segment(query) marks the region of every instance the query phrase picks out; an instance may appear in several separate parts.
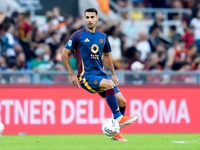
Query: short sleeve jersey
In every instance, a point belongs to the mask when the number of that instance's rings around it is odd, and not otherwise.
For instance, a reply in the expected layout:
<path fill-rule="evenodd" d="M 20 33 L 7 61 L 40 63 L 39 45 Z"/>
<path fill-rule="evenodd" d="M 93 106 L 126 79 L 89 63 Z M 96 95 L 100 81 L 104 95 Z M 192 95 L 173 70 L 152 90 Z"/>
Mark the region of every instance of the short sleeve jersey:
<path fill-rule="evenodd" d="M 98 75 L 96 76 L 106 75 L 106 74 L 103 69 L 102 57 L 102 53 L 104 52 L 106 53 L 111 52 L 111 50 L 109 42 L 106 34 L 101 32 L 97 30 L 93 33 L 89 32 L 86 27 L 78 31 L 73 34 L 72 35 L 67 43 L 66 42 L 65 48 L 70 50 L 75 51 L 77 62 L 78 76 L 87 75 Z"/>

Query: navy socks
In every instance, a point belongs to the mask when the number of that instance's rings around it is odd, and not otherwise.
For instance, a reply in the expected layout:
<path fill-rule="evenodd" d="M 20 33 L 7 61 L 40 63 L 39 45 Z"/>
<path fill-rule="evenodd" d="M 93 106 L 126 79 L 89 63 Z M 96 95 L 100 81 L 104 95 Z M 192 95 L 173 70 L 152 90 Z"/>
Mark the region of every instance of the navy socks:
<path fill-rule="evenodd" d="M 120 111 L 123 116 L 124 116 L 125 112 L 126 106 L 122 107 L 120 107 Z"/>
<path fill-rule="evenodd" d="M 116 100 L 115 91 L 113 87 L 112 89 L 110 89 L 106 90 L 106 96 L 107 102 L 109 106 L 110 107 L 112 112 L 114 116 L 114 119 L 116 119 L 122 115 L 120 111 L 120 109 L 118 105 L 117 98 Z"/>

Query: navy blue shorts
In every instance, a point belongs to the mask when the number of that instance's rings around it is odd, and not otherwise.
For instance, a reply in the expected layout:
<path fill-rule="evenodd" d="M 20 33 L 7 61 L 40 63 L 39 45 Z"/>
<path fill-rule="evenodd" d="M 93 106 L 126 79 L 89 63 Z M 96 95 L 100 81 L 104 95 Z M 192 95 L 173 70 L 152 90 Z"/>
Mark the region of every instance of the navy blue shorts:
<path fill-rule="evenodd" d="M 104 91 L 100 91 L 99 89 L 99 85 L 102 79 L 104 79 L 111 80 L 113 82 L 108 76 L 104 76 L 88 75 L 83 75 L 80 81 L 82 88 L 83 88 L 91 93 L 98 93 L 101 97 L 106 98 L 106 92 Z M 113 83 L 115 91 L 115 93 L 116 93 L 120 92 L 117 86 Z"/>

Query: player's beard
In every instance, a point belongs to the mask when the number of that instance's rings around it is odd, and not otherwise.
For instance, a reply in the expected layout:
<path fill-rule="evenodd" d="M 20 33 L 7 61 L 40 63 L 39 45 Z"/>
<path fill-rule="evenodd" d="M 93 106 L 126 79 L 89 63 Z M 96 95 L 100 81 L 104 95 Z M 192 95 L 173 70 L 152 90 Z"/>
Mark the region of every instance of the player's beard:
<path fill-rule="evenodd" d="M 92 29 L 96 27 L 96 24 L 94 23 L 92 23 L 91 27 L 88 22 L 87 27 L 90 29 Z"/>

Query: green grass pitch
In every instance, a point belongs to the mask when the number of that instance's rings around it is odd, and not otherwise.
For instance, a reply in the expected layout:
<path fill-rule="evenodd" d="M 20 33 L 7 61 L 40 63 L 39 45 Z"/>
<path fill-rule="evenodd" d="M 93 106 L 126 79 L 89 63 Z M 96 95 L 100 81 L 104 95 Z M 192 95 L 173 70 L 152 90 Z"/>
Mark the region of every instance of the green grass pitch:
<path fill-rule="evenodd" d="M 200 134 L 124 134 L 124 137 L 130 141 L 124 142 L 114 141 L 110 140 L 107 136 L 103 135 L 38 135 L 16 136 L 4 136 L 0 137 L 0 150 L 84 150 L 115 150 L 119 149 L 124 150 L 200 150 Z"/>

